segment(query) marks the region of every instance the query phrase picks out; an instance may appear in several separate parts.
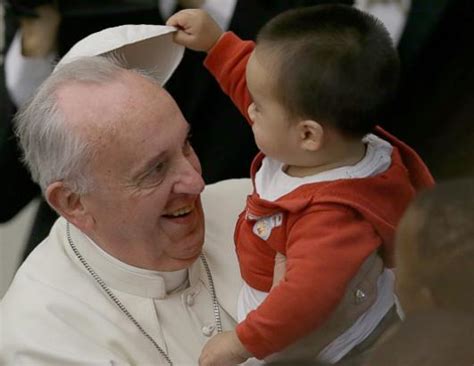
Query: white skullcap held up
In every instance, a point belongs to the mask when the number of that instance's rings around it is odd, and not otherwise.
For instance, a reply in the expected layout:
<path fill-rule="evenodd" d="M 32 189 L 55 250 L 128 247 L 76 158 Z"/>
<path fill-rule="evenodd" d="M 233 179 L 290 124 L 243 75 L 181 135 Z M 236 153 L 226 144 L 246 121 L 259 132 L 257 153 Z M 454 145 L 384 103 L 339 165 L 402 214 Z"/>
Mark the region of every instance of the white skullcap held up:
<path fill-rule="evenodd" d="M 65 64 L 75 60 L 81 57 L 102 55 L 113 52 L 129 66 L 133 68 L 138 68 L 148 70 L 152 72 L 163 86 L 173 73 L 181 61 L 184 51 L 184 47 L 173 42 L 172 37 L 172 33 L 176 31 L 175 27 L 156 25 L 143 25 L 125 25 L 109 28 L 103 30 L 92 34 L 86 37 L 74 45 L 59 62 L 54 69 L 56 70 Z"/>

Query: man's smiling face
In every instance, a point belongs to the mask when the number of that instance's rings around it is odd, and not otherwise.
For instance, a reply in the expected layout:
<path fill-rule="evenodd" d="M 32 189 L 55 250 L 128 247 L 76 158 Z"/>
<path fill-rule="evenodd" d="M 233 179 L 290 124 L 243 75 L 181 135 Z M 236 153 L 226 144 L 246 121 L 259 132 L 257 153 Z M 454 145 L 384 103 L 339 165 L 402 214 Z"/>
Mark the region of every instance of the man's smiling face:
<path fill-rule="evenodd" d="M 89 165 L 94 183 L 93 189 L 81 198 L 85 209 L 91 218 L 92 225 L 88 229 L 81 228 L 100 246 L 110 254 L 128 264 L 147 269 L 170 271 L 188 267 L 200 254 L 204 238 L 204 219 L 199 195 L 204 188 L 199 161 L 188 140 L 189 126 L 171 96 L 162 88 L 142 76 L 125 70 L 116 81 L 105 85 L 81 84 L 65 87 L 60 94 L 62 108 L 65 113 L 82 116 L 77 122 L 81 130 L 96 147 L 96 153 Z"/>

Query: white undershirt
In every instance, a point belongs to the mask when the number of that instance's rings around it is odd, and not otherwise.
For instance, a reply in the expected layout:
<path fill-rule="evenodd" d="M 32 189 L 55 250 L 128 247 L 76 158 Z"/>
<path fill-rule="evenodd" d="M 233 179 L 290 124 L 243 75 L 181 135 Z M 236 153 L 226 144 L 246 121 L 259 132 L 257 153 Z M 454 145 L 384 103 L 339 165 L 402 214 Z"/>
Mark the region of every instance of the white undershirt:
<path fill-rule="evenodd" d="M 391 163 L 392 146 L 387 142 L 373 134 L 369 134 L 361 140 L 366 146 L 366 152 L 362 160 L 354 165 L 341 167 L 305 177 L 294 177 L 290 176 L 283 171 L 284 163 L 268 157 L 264 158 L 261 166 L 255 176 L 255 189 L 261 198 L 270 201 L 275 201 L 279 198 L 293 191 L 300 186 L 306 184 L 331 181 L 342 179 L 362 178 L 376 175 L 387 170 Z"/>
<path fill-rule="evenodd" d="M 255 178 L 255 189 L 261 198 L 271 201 L 274 201 L 304 184 L 344 179 L 363 178 L 377 175 L 387 170 L 391 163 L 391 155 L 393 148 L 388 142 L 370 133 L 361 140 L 367 145 L 364 159 L 352 166 L 341 167 L 306 177 L 291 177 L 283 171 L 283 163 L 268 157 L 264 158 Z M 319 353 L 318 360 L 330 363 L 336 363 L 354 347 L 365 339 L 371 333 L 394 304 L 394 273 L 387 268 L 379 277 L 377 281 L 377 297 L 373 305 L 345 332 L 334 340 L 324 349 Z M 238 298 L 237 310 L 238 322 L 243 321 L 248 313 L 256 308 L 264 301 L 268 294 L 253 288 L 244 282 Z"/>
<path fill-rule="evenodd" d="M 402 34 L 406 23 L 412 0 L 355 0 L 354 8 L 355 7 L 376 17 L 384 24 L 390 34 L 395 45 L 399 43 Z"/>
<path fill-rule="evenodd" d="M 19 30 L 16 34 L 5 57 L 5 78 L 7 90 L 14 104 L 19 107 L 25 104 L 35 93 L 37 89 L 46 78 L 51 74 L 54 67 L 55 53 L 51 53 L 44 57 L 23 57 L 21 50 L 21 31 Z"/>

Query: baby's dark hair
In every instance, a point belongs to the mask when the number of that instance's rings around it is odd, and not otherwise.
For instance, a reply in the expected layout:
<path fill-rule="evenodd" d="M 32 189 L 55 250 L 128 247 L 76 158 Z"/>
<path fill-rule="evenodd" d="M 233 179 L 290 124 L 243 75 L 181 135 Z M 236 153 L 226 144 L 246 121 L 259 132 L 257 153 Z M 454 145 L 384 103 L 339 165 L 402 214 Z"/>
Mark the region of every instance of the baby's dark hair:
<path fill-rule="evenodd" d="M 474 179 L 467 178 L 440 183 L 433 188 L 419 194 L 408 210 L 413 211 L 417 217 L 418 227 L 414 230 L 415 246 L 414 250 L 416 266 L 416 276 L 414 280 L 423 285 L 429 287 L 438 305 L 442 308 L 461 311 L 468 310 L 472 311 L 474 307 L 474 294 L 472 290 L 472 284 L 474 280 Z"/>
<path fill-rule="evenodd" d="M 291 10 L 283 13 L 270 20 L 260 31 L 257 37 L 257 51 L 272 52 L 278 57 L 277 66 L 276 95 L 280 102 L 289 112 L 291 116 L 316 120 L 320 123 L 332 126 L 345 135 L 360 136 L 370 132 L 389 104 L 397 88 L 399 76 L 399 59 L 389 34 L 380 21 L 370 15 L 345 5 L 320 5 Z"/>

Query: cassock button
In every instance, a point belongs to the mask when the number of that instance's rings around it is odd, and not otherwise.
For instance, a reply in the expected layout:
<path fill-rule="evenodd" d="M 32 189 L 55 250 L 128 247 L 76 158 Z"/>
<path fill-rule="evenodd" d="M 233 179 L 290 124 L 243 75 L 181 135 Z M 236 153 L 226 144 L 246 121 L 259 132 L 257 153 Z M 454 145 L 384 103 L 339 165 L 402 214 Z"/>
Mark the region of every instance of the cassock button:
<path fill-rule="evenodd" d="M 195 302 L 195 295 L 191 293 L 189 294 L 187 294 L 186 299 L 186 304 L 189 306 L 193 306 Z"/>
<path fill-rule="evenodd" d="M 212 335 L 215 329 L 215 325 L 214 324 L 210 324 L 202 327 L 202 332 L 204 336 L 209 337 Z"/>

